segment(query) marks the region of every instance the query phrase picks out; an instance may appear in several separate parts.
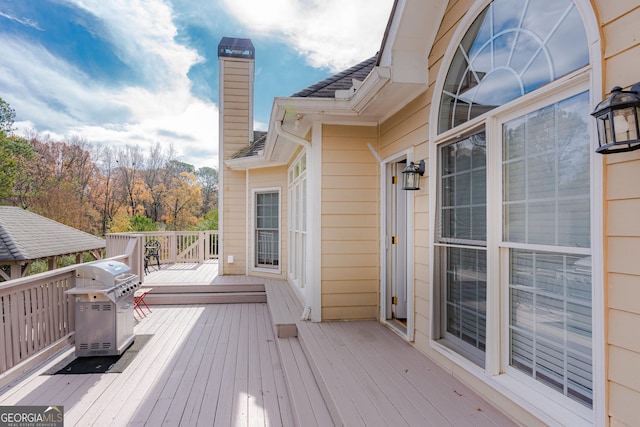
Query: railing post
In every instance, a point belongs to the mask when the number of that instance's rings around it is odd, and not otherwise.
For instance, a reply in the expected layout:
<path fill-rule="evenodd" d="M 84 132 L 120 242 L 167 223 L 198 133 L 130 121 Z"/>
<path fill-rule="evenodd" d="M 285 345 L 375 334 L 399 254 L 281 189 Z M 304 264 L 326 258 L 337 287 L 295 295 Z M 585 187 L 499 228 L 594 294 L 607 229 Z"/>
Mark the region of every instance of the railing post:
<path fill-rule="evenodd" d="M 144 235 L 140 234 L 131 235 L 125 253 L 128 258 L 128 264 L 134 274 L 137 274 L 141 281 L 144 281 L 144 269 L 143 265 L 144 253 Z"/>
<path fill-rule="evenodd" d="M 177 260 L 177 232 L 174 232 L 169 235 L 170 261 L 175 263 Z"/>
<path fill-rule="evenodd" d="M 205 232 L 200 232 L 198 237 L 199 241 L 198 258 L 198 263 L 204 263 L 206 259 L 206 253 L 205 255 L 207 237 Z"/>

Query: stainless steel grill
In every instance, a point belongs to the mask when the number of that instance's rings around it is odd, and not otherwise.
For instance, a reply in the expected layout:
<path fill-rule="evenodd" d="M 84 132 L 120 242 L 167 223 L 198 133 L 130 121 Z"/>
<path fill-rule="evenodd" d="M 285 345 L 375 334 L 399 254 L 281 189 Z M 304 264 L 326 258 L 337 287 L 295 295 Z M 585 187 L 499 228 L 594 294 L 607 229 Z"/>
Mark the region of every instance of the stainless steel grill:
<path fill-rule="evenodd" d="M 75 352 L 77 357 L 104 355 L 121 355 L 134 340 L 133 326 L 134 293 L 140 286 L 139 276 L 131 273 L 130 267 L 121 262 L 109 260 L 100 260 L 78 266 L 76 273 L 76 286 L 66 292 L 76 297 L 75 319 L 76 327 L 75 338 L 76 348 Z"/>

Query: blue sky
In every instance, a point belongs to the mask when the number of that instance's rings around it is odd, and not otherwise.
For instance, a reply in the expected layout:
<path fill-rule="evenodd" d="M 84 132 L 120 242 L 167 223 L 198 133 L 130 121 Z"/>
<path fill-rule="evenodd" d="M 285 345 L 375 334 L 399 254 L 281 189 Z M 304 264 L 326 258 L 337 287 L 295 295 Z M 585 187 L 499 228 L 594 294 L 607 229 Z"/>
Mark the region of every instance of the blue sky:
<path fill-rule="evenodd" d="M 198 167 L 217 165 L 218 113 L 218 76 L 217 45 L 223 36 L 251 38 L 256 50 L 255 81 L 255 128 L 265 130 L 274 96 L 287 96 L 374 55 L 379 48 L 393 0 L 38 0 L 0 0 L 0 96 L 16 110 L 16 133 L 26 135 L 35 131 L 42 137 L 66 139 L 77 135 L 92 143 L 114 146 L 139 145 L 143 150 L 154 144 L 173 145 L 182 160 Z"/>

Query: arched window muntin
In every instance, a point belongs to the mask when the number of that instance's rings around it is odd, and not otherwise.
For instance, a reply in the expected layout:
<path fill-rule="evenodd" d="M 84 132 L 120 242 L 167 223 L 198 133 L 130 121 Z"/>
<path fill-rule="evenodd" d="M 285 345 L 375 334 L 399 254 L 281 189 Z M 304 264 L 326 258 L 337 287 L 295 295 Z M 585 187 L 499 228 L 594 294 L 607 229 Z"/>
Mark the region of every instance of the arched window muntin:
<path fill-rule="evenodd" d="M 530 0 L 494 0 L 478 15 L 461 40 L 452 59 L 443 85 L 439 108 L 438 133 L 442 133 L 550 83 L 589 64 L 589 47 L 582 20 L 573 1 L 542 0 L 534 2 Z M 549 7 L 553 16 L 545 16 L 547 23 L 543 25 L 535 22 L 535 17 L 529 16 Z M 521 7 L 511 19 L 503 11 L 513 10 L 517 7 Z M 568 39 L 572 49 L 564 49 Z"/>

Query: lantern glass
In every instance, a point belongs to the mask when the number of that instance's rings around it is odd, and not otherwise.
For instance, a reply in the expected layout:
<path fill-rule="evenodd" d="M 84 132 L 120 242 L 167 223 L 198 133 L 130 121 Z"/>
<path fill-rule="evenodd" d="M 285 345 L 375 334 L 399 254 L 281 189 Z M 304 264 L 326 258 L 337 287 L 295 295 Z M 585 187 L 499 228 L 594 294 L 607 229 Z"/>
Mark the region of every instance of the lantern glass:
<path fill-rule="evenodd" d="M 611 126 L 611 122 L 609 119 L 609 114 L 602 116 L 597 119 L 598 128 L 599 144 L 602 146 L 607 144 L 611 142 L 612 140 Z"/>
<path fill-rule="evenodd" d="M 425 170 L 425 164 L 423 159 L 417 166 L 414 162 L 410 162 L 402 172 L 403 180 L 403 190 L 420 190 L 420 177 L 424 174 Z"/>
<path fill-rule="evenodd" d="M 414 171 L 408 171 L 404 170 L 403 173 L 403 190 L 420 190 L 419 174 Z"/>
<path fill-rule="evenodd" d="M 635 123 L 635 112 L 633 106 L 619 110 L 613 110 L 613 126 L 615 131 L 616 141 L 619 143 L 625 141 L 633 140 L 637 139 L 637 133 Z"/>

